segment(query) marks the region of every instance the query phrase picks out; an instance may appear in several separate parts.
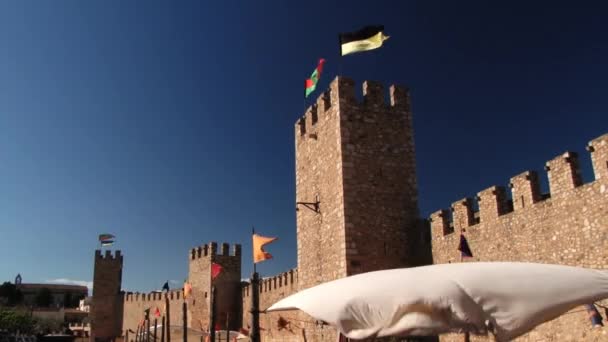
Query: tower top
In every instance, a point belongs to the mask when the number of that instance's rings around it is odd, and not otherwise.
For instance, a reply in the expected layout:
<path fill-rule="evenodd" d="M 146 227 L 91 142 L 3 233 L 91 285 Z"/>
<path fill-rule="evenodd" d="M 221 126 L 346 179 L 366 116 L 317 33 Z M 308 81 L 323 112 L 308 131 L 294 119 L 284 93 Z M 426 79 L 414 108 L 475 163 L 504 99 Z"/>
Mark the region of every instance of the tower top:
<path fill-rule="evenodd" d="M 18 275 L 16 276 L 14 284 L 16 285 L 20 285 L 22 282 L 22 278 L 20 274 L 16 274 Z"/>

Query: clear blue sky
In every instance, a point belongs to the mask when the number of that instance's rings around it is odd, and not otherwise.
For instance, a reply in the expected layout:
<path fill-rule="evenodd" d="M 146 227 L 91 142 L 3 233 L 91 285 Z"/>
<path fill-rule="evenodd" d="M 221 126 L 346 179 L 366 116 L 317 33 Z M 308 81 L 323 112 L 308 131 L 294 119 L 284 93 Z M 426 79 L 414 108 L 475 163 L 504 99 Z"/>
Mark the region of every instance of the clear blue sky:
<path fill-rule="evenodd" d="M 591 179 L 585 142 L 608 131 L 608 6 L 604 2 L 514 1 L 499 3 L 483 1 L 300 1 L 182 1 L 2 1 L 0 9 L 0 280 L 12 280 L 19 271 L 25 283 L 58 279 L 91 281 L 97 233 L 114 233 L 125 256 L 123 288 L 144 291 L 158 288 L 168 279 L 183 281 L 187 273 L 187 250 L 210 240 L 243 243 L 244 275 L 250 273 L 250 227 L 281 239 L 269 247 L 276 259 L 259 266 L 264 276 L 296 266 L 294 156 L 293 125 L 303 111 L 303 82 L 322 56 L 328 61 L 319 88 L 325 88 L 338 72 L 337 34 L 369 24 L 384 24 L 391 38 L 381 50 L 341 58 L 341 72 L 359 82 L 368 79 L 407 85 L 412 88 L 421 212 L 423 216 L 494 184 L 506 185 L 510 177 L 527 169 L 537 169 L 544 178 L 543 163 L 566 150 L 580 151 L 587 181 Z"/>

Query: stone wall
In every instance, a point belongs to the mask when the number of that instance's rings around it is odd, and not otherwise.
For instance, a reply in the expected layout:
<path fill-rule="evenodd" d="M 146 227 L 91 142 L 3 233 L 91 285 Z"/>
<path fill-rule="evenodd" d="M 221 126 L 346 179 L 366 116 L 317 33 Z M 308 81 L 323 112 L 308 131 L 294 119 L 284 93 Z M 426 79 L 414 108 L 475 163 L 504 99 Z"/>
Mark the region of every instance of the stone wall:
<path fill-rule="evenodd" d="M 608 269 L 608 134 L 589 142 L 589 147 L 596 180 L 587 184 L 582 184 L 577 153 L 567 152 L 547 162 L 546 167 L 550 190 L 550 194 L 541 194 L 538 173 L 527 171 L 512 178 L 510 182 L 512 200 L 508 200 L 508 194 L 504 187 L 494 186 L 478 193 L 475 199 L 468 198 L 454 202 L 449 210 L 439 210 L 431 215 L 432 250 L 435 263 L 461 262 L 458 247 L 460 233 L 463 229 L 474 256 L 471 261 L 516 261 L 558 264 L 604 269 Z M 592 332 L 588 317 L 582 306 L 551 322 L 542 325 L 529 334 L 517 339 L 522 341 L 607 341 L 608 337 L 603 329 L 599 332 Z M 462 341 L 462 336 L 443 337 L 441 341 Z M 475 200 L 480 210 L 474 213 Z"/>
<path fill-rule="evenodd" d="M 187 326 L 196 330 L 209 330 L 211 285 L 216 286 L 216 294 L 217 322 L 221 329 L 225 329 L 227 323 L 230 330 L 238 330 L 242 325 L 241 305 L 242 305 L 240 284 L 241 268 L 241 246 L 237 244 L 231 246 L 225 242 L 221 244 L 219 252 L 217 243 L 212 242 L 190 250 L 188 257 L 189 261 L 189 275 L 188 280 L 192 286 L 192 293 L 185 301 L 187 305 Z M 136 331 L 144 316 L 144 310 L 150 308 L 150 320 L 153 321 L 156 308 L 165 316 L 168 311 L 171 325 L 183 325 L 183 289 L 166 292 L 155 292 L 143 294 L 129 292 L 124 295 L 122 329 L 123 334 L 128 330 Z M 222 272 L 212 282 L 210 269 L 211 263 L 218 263 L 222 268 Z"/>
<path fill-rule="evenodd" d="M 296 217 L 297 221 L 297 236 L 299 280 L 299 287 L 303 289 L 338 278 L 346 276 L 345 254 L 346 250 L 344 228 L 342 157 L 339 102 L 340 94 L 340 79 L 336 79 L 327 91 L 319 97 L 315 105 L 310 107 L 296 125 L 295 133 L 296 155 L 296 201 L 310 203 L 320 201 L 317 212 L 310 206 L 299 205 Z"/>
<path fill-rule="evenodd" d="M 300 290 L 322 283 L 358 273 L 418 264 L 415 245 L 423 241 L 419 221 L 412 122 L 408 92 L 404 87 L 390 86 L 389 103 L 385 102 L 386 95 L 379 83 L 369 81 L 363 82 L 362 101 L 358 101 L 353 80 L 338 76 L 297 123 L 295 128 L 296 152 L 296 198 L 298 202 L 319 203 L 319 207 L 299 205 L 297 215 L 298 265 L 299 277 L 298 286 Z M 307 341 L 323 341 L 337 338 L 333 330 L 317 327 L 309 317 L 301 316 L 303 324 L 311 326 L 306 337 Z"/>
<path fill-rule="evenodd" d="M 121 330 L 122 314 L 123 314 L 121 289 L 123 258 L 120 251 L 116 251 L 114 255 L 108 249 L 103 256 L 100 250 L 96 250 L 94 262 L 94 286 L 92 295 L 93 299 L 91 310 L 91 326 L 92 332 L 91 339 L 99 341 L 108 341 L 121 335 Z"/>
<path fill-rule="evenodd" d="M 144 318 L 144 311 L 150 308 L 150 326 L 153 327 L 154 323 L 156 307 L 161 313 L 161 318 L 158 318 L 158 324 L 161 325 L 163 316 L 169 317 L 168 325 L 182 325 L 182 312 L 183 294 L 181 289 L 162 293 L 157 292 L 147 293 L 136 293 L 128 292 L 124 294 L 124 302 L 123 304 L 124 310 L 122 326 L 123 335 L 126 335 L 126 331 L 130 330 L 133 332 L 138 332 L 138 327 L 142 322 Z M 135 334 L 129 332 L 129 340 L 135 340 Z M 156 333 L 160 335 L 160 330 Z"/>
<path fill-rule="evenodd" d="M 417 224 L 419 216 L 415 167 L 415 156 L 409 94 L 406 88 L 392 85 L 388 94 L 391 103 L 385 102 L 386 94 L 381 83 L 365 81 L 362 88 L 363 101 L 359 102 L 356 98 L 354 82 L 340 78 L 340 132 L 342 151 L 344 214 L 345 227 L 339 228 L 345 230 L 346 244 L 346 266 L 348 275 L 372 271 L 418 265 L 416 254 L 413 250 L 421 240 L 421 233 Z"/>
<path fill-rule="evenodd" d="M 538 173 L 527 171 L 511 178 L 509 193 L 504 186 L 493 186 L 478 193 L 475 198 L 466 198 L 453 203 L 450 210 L 443 209 L 431 214 L 429 246 L 418 212 L 412 120 L 408 90 L 392 85 L 386 97 L 379 83 L 364 81 L 362 101 L 358 100 L 353 81 L 339 76 L 297 123 L 295 129 L 296 163 L 296 202 L 306 202 L 297 207 L 297 252 L 298 268 L 261 281 L 260 310 L 295 292 L 318 284 L 361 272 L 431 263 L 461 262 L 457 248 L 460 231 L 464 231 L 474 254 L 473 261 L 524 261 L 572 265 L 608 269 L 608 134 L 588 143 L 596 181 L 582 185 L 577 153 L 567 152 L 546 163 L 550 194 L 541 194 Z M 188 299 L 188 326 L 205 330 L 209 327 L 209 303 L 211 286 L 215 285 L 218 292 L 218 325 L 223 329 L 250 328 L 250 285 L 241 282 L 241 247 L 222 244 L 219 253 L 215 242 L 189 250 L 189 280 L 193 288 L 192 296 Z M 146 308 L 168 310 L 172 324 L 182 324 L 182 290 L 159 294 L 119 293 L 122 268 L 122 256 L 96 253 L 92 314 L 94 330 L 101 339 L 120 335 L 120 330 L 136 330 Z M 336 341 L 336 331 L 299 311 L 260 314 L 262 341 Z M 572 312 L 540 327 L 518 341 L 607 341 L 606 329 L 592 330 L 583 308 L 575 308 Z M 211 280 L 210 266 L 215 261 L 225 269 L 217 279 Z M 463 341 L 463 335 L 444 335 L 441 341 Z M 471 341 L 487 341 L 488 337 L 473 337 Z"/>
<path fill-rule="evenodd" d="M 300 314 L 294 311 L 280 312 L 264 313 L 260 314 L 261 335 L 262 341 L 267 342 L 297 341 L 301 340 Z M 260 310 L 263 311 L 279 300 L 288 296 L 298 291 L 298 269 L 293 269 L 272 277 L 264 278 L 260 281 L 260 293 L 259 298 L 260 306 Z M 251 285 L 248 283 L 244 283 L 242 288 L 243 310 L 243 326 L 250 329 L 251 315 Z M 279 325 L 281 318 L 287 322 L 287 325 Z"/>

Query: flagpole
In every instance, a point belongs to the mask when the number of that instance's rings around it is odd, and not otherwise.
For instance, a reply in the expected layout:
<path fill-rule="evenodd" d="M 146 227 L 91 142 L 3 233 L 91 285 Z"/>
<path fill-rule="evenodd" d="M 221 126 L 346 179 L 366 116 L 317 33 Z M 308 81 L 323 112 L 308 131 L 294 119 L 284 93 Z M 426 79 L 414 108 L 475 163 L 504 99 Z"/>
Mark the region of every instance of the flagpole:
<path fill-rule="evenodd" d="M 161 342 L 164 342 L 165 340 L 165 331 L 166 319 L 165 315 L 162 316 L 161 337 Z"/>
<path fill-rule="evenodd" d="M 156 342 L 157 340 L 157 319 L 155 316 L 154 326 L 153 341 Z"/>
<path fill-rule="evenodd" d="M 259 276 L 257 272 L 255 260 L 253 260 L 253 269 L 254 271 L 251 280 L 251 331 L 250 336 L 251 342 L 260 342 L 259 321 Z M 252 238 L 255 234 L 255 229 L 252 224 Z"/>
<path fill-rule="evenodd" d="M 341 66 L 342 60 L 342 42 L 339 33 L 338 38 L 339 55 L 338 60 L 338 76 L 342 76 L 342 64 Z"/>
<path fill-rule="evenodd" d="M 256 273 L 257 273 L 256 266 L 256 264 L 254 260 L 253 263 L 253 272 Z M 253 236 L 254 234 L 255 236 L 255 229 L 253 225 L 252 226 L 252 238 Z M 253 249 L 253 246 L 252 247 Z"/>
<path fill-rule="evenodd" d="M 165 298 L 165 307 L 166 323 L 167 327 L 166 332 L 166 342 L 171 342 L 170 329 L 170 323 L 171 325 L 170 316 L 170 305 L 169 298 L 167 295 Z"/>
<path fill-rule="evenodd" d="M 150 342 L 150 323 L 149 316 L 146 321 L 146 342 Z"/>
<path fill-rule="evenodd" d="M 182 314 L 183 318 L 182 322 L 183 328 L 183 342 L 187 342 L 187 305 L 185 297 L 182 306 Z"/>

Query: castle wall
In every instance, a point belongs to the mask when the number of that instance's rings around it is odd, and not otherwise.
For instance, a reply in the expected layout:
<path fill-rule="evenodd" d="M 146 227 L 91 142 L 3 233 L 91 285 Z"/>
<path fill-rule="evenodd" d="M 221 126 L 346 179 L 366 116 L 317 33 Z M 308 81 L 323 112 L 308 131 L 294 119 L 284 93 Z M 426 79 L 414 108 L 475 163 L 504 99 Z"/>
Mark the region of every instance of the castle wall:
<path fill-rule="evenodd" d="M 103 256 L 100 250 L 96 250 L 94 262 L 94 277 L 93 300 L 90 312 L 91 316 L 91 326 L 92 330 L 91 341 L 108 341 L 121 335 L 122 305 L 122 296 L 120 292 L 121 287 L 122 275 L 123 258 L 119 250 L 113 254 L 108 249 Z"/>
<path fill-rule="evenodd" d="M 261 329 L 260 333 L 262 341 L 268 342 L 297 341 L 301 340 L 302 331 L 300 314 L 296 311 L 288 311 L 284 312 L 260 313 L 260 325 Z M 293 269 L 272 277 L 265 278 L 260 281 L 260 294 L 259 298 L 260 310 L 263 311 L 279 300 L 297 292 L 298 290 L 298 269 Z M 242 288 L 243 326 L 250 329 L 249 325 L 251 321 L 251 285 L 248 283 L 244 283 Z M 287 322 L 285 326 L 279 324 L 281 318 Z"/>
<path fill-rule="evenodd" d="M 296 153 L 296 201 L 301 202 L 320 202 L 317 212 L 300 204 L 297 214 L 298 263 L 299 278 L 298 286 L 300 290 L 352 274 L 419 264 L 416 248 L 423 241 L 419 221 L 412 120 L 408 90 L 392 85 L 386 95 L 381 84 L 369 81 L 363 82 L 362 101 L 357 100 L 354 81 L 338 76 L 297 123 L 295 127 Z M 309 330 L 308 341 L 320 341 L 336 338 L 335 334 L 326 327 Z M 302 317 L 308 324 L 315 324 L 309 317 Z"/>
<path fill-rule="evenodd" d="M 124 309 L 122 328 L 123 335 L 130 329 L 129 339 L 134 340 L 136 335 L 132 332 L 137 332 L 138 327 L 142 322 L 144 318 L 144 311 L 149 308 L 150 310 L 150 326 L 153 328 L 155 316 L 154 314 L 157 307 L 161 311 L 161 316 L 169 314 L 170 320 L 169 325 L 174 326 L 174 325 L 181 326 L 183 317 L 182 313 L 183 293 L 181 289 L 168 292 L 136 293 L 128 292 L 124 294 L 124 301 L 123 305 Z M 162 318 L 158 318 L 159 327 L 162 322 Z M 160 335 L 160 329 L 156 333 Z"/>
<path fill-rule="evenodd" d="M 222 266 L 223 270 L 213 282 L 216 289 L 217 311 L 217 315 L 216 324 L 223 330 L 227 329 L 237 331 L 242 327 L 242 317 L 241 312 L 242 308 L 241 289 L 241 245 L 233 245 L 232 254 L 229 251 L 230 246 L 225 243 L 221 245 L 220 253 L 213 256 L 212 261 Z"/>
<path fill-rule="evenodd" d="M 346 245 L 346 266 L 348 275 L 384 269 L 396 268 L 416 265 L 414 248 L 421 240 L 421 234 L 417 225 L 419 216 L 417 196 L 417 184 L 415 172 L 415 156 L 409 94 L 407 88 L 391 85 L 388 94 L 391 102 L 385 102 L 386 93 L 381 83 L 369 81 L 363 82 L 363 102 L 358 102 L 355 98 L 354 82 L 341 81 L 340 96 L 340 122 L 342 154 L 344 206 Z"/>
<path fill-rule="evenodd" d="M 589 143 L 596 181 L 582 185 L 577 154 L 572 152 L 565 153 L 547 162 L 546 167 L 550 190 L 550 195 L 541 195 L 538 175 L 534 172 L 527 171 L 512 178 L 510 184 L 512 196 L 512 205 L 508 199 L 505 188 L 494 186 L 478 193 L 476 199 L 468 198 L 453 203 L 450 211 L 443 209 L 431 214 L 432 247 L 434 263 L 460 262 L 460 253 L 457 249 L 459 241 L 459 233 L 463 228 L 474 256 L 471 261 L 515 261 L 559 264 L 602 269 L 608 269 L 608 153 L 608 134 L 594 140 Z M 529 334 L 522 337 L 517 341 L 605 341 L 608 337 L 602 332 L 592 331 L 587 315 L 583 307 L 579 307 L 551 322 L 542 325 Z M 462 335 L 441 337 L 441 341 L 462 341 Z M 479 211 L 474 213 L 474 200 L 478 202 Z"/>
<path fill-rule="evenodd" d="M 187 304 L 187 325 L 194 330 L 209 330 L 211 285 L 216 285 L 216 294 L 217 322 L 221 329 L 225 329 L 227 323 L 230 330 L 238 330 L 241 326 L 241 292 L 240 285 L 241 263 L 241 245 L 221 244 L 219 252 L 217 243 L 213 242 L 191 249 L 188 256 L 189 262 L 189 275 L 188 280 L 192 286 L 191 295 L 185 300 Z M 138 293 L 124 293 L 122 330 L 123 334 L 128 330 L 137 331 L 138 326 L 144 318 L 144 310 L 150 308 L 150 321 L 154 321 L 154 313 L 157 307 L 161 312 L 161 316 L 169 312 L 170 324 L 179 326 L 183 325 L 183 289 L 166 292 Z M 211 263 L 216 263 L 222 266 L 222 271 L 216 279 L 211 280 Z"/>
<path fill-rule="evenodd" d="M 608 267 L 608 134 L 591 141 L 587 148 L 591 156 L 596 181 L 583 185 L 576 153 L 568 152 L 549 161 L 546 166 L 550 193 L 542 195 L 538 173 L 529 170 L 512 178 L 508 187 L 493 186 L 479 192 L 475 198 L 465 198 L 454 202 L 450 209 L 439 210 L 431 215 L 430 225 L 431 245 L 424 241 L 418 212 L 412 120 L 408 90 L 391 85 L 387 102 L 381 84 L 367 81 L 363 83 L 363 101 L 358 101 L 352 80 L 338 76 L 295 126 L 296 156 L 296 201 L 320 204 L 297 205 L 298 268 L 260 281 L 260 307 L 262 311 L 277 301 L 303 289 L 352 274 L 388 268 L 413 266 L 429 261 L 423 256 L 432 256 L 434 263 L 461 262 L 458 247 L 459 233 L 464 230 L 474 255 L 473 261 L 520 261 L 562 264 L 604 269 Z M 188 299 L 188 326 L 201 331 L 209 329 L 211 288 L 215 285 L 217 297 L 217 325 L 222 329 L 250 328 L 251 286 L 241 282 L 241 245 L 217 244 L 213 242 L 188 251 L 189 279 L 193 293 Z M 156 307 L 171 317 L 171 325 L 182 325 L 182 289 L 165 293 L 120 293 L 123 255 L 107 252 L 103 257 L 98 250 L 95 256 L 93 303 L 91 310 L 92 335 L 103 341 L 137 329 L 148 307 L 153 321 Z M 336 341 L 336 331 L 299 311 L 260 314 L 262 341 Z M 608 329 L 592 330 L 585 309 L 580 307 L 551 322 L 544 324 L 517 341 L 608 341 Z M 219 263 L 224 270 L 215 280 L 211 279 L 211 263 Z M 442 335 L 441 341 L 463 341 L 463 335 Z M 472 337 L 471 341 L 488 341 L 485 337 Z"/>
<path fill-rule="evenodd" d="M 297 228 L 299 283 L 301 290 L 327 281 L 346 276 L 345 254 L 346 250 L 344 228 L 343 174 L 339 106 L 341 78 L 338 78 L 331 83 L 329 90 L 320 96 L 315 104 L 308 109 L 305 114 L 295 125 L 296 157 L 296 202 L 313 202 L 320 201 L 319 211 L 316 212 L 300 204 L 296 216 Z"/>

